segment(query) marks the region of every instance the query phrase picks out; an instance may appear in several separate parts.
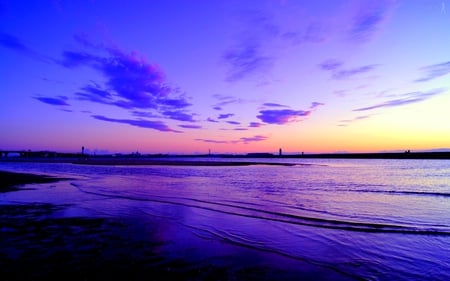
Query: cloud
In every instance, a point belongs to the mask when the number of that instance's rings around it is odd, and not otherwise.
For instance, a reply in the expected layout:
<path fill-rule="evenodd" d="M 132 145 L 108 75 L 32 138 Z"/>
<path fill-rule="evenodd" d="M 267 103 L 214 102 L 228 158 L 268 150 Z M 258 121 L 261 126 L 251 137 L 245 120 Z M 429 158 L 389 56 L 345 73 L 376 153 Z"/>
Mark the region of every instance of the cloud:
<path fill-rule="evenodd" d="M 180 111 L 164 111 L 162 114 L 170 119 L 181 121 L 190 122 L 195 122 L 195 121 L 192 114 L 190 114 Z"/>
<path fill-rule="evenodd" d="M 219 123 L 219 121 L 213 119 L 209 117 L 208 117 L 206 121 L 214 123 Z"/>
<path fill-rule="evenodd" d="M 333 59 L 329 59 L 319 64 L 319 67 L 324 70 L 331 71 L 335 70 L 339 68 L 343 65 L 343 62 Z"/>
<path fill-rule="evenodd" d="M 262 126 L 264 125 L 258 122 L 250 122 L 248 127 L 255 128 L 257 128 Z"/>
<path fill-rule="evenodd" d="M 235 115 L 231 113 L 228 114 L 220 114 L 218 117 L 218 119 L 226 119 Z"/>
<path fill-rule="evenodd" d="M 82 66 L 87 66 L 101 73 L 106 79 L 103 89 L 98 85 L 90 85 L 80 88 L 81 92 L 76 93 L 81 99 L 104 104 L 113 105 L 127 109 L 154 109 L 158 111 L 175 110 L 185 108 L 191 105 L 183 93 L 178 89 L 170 85 L 166 79 L 164 73 L 158 66 L 147 61 L 143 56 L 136 52 L 127 53 L 118 47 L 112 47 L 101 44 L 94 44 L 88 38 L 80 36 L 76 36 L 76 40 L 88 49 L 84 51 L 63 51 L 63 60 L 59 63 L 68 68 L 74 68 Z"/>
<path fill-rule="evenodd" d="M 264 141 L 268 139 L 268 137 L 260 135 L 255 135 L 257 136 L 249 137 L 244 137 L 240 138 L 240 142 L 241 141 L 245 144 L 247 144 L 251 142 L 257 142 Z"/>
<path fill-rule="evenodd" d="M 425 72 L 425 75 L 421 78 L 420 78 L 414 81 L 417 82 L 424 82 L 432 80 L 446 75 L 450 73 L 450 61 L 449 61 L 438 64 L 437 64 L 426 66 L 421 68 L 421 70 Z"/>
<path fill-rule="evenodd" d="M 200 129 L 203 127 L 199 125 L 195 125 L 181 124 L 183 125 L 179 125 L 179 127 L 189 129 Z"/>
<path fill-rule="evenodd" d="M 235 121 L 227 121 L 228 124 L 235 125 L 239 125 L 242 123 Z"/>
<path fill-rule="evenodd" d="M 274 58 L 263 54 L 260 44 L 256 43 L 242 43 L 242 44 L 225 52 L 223 58 L 228 68 L 228 72 L 226 76 L 226 81 L 230 82 L 234 82 L 245 78 L 266 75 L 272 68 L 274 64 Z"/>
<path fill-rule="evenodd" d="M 218 106 L 213 107 L 214 110 L 222 110 L 222 107 Z"/>
<path fill-rule="evenodd" d="M 324 103 L 318 102 L 312 102 L 310 107 L 311 111 L 313 109 L 315 109 L 320 106 L 324 105 Z"/>
<path fill-rule="evenodd" d="M 333 79 L 347 79 L 352 77 L 356 75 L 363 74 L 372 71 L 378 65 L 367 65 L 365 66 L 364 66 L 348 69 L 343 70 L 335 71 L 332 76 Z"/>
<path fill-rule="evenodd" d="M 341 61 L 334 59 L 328 59 L 319 64 L 319 67 L 323 70 L 332 72 L 332 78 L 335 79 L 341 80 L 342 79 L 347 79 L 357 75 L 362 74 L 369 72 L 373 70 L 378 66 L 374 64 L 362 66 L 353 68 L 346 69 L 342 69 L 344 63 Z"/>
<path fill-rule="evenodd" d="M 366 107 L 354 109 L 353 111 L 364 111 L 371 110 L 379 108 L 390 107 L 400 106 L 423 101 L 428 99 L 439 94 L 446 92 L 446 89 L 442 88 L 440 89 L 436 89 L 426 92 L 414 92 L 405 94 L 400 98 L 386 101 L 382 103 Z"/>
<path fill-rule="evenodd" d="M 276 124 L 281 125 L 292 122 L 297 121 L 299 117 L 303 117 L 308 116 L 311 112 L 312 111 L 295 110 L 287 109 L 283 109 L 281 110 L 262 110 L 258 113 L 261 113 L 256 117 L 259 119 L 263 122 L 269 124 Z"/>
<path fill-rule="evenodd" d="M 6 48 L 31 58 L 39 60 L 43 62 L 49 62 L 52 60 L 40 54 L 39 54 L 35 51 L 22 42 L 19 38 L 13 35 L 1 32 L 0 33 L 0 46 L 2 46 Z"/>
<path fill-rule="evenodd" d="M 330 33 L 326 26 L 323 22 L 315 21 L 317 22 L 312 22 L 307 25 L 304 31 L 289 31 L 283 32 L 280 36 L 280 38 L 291 43 L 293 46 L 305 43 L 322 43 L 326 41 L 329 37 Z"/>
<path fill-rule="evenodd" d="M 136 120 L 128 119 L 118 119 L 110 118 L 99 115 L 92 115 L 92 117 L 98 120 L 117 123 L 128 124 L 132 126 L 134 126 L 142 128 L 152 129 L 164 132 L 172 132 L 181 133 L 181 131 L 174 130 L 168 127 L 167 125 L 160 121 L 152 121 L 140 119 Z"/>
<path fill-rule="evenodd" d="M 288 106 L 280 104 L 274 103 L 264 103 L 263 106 L 272 107 L 288 107 Z"/>
<path fill-rule="evenodd" d="M 370 118 L 373 115 L 361 115 L 363 116 L 358 116 L 352 119 L 350 119 L 340 120 L 338 126 L 345 127 L 349 125 L 349 124 L 354 122 L 357 121 Z"/>
<path fill-rule="evenodd" d="M 256 135 L 252 137 L 242 137 L 236 140 L 232 140 L 228 141 L 224 140 L 204 139 L 198 138 L 194 140 L 204 142 L 208 143 L 225 144 L 235 144 L 242 143 L 247 144 L 253 142 L 257 142 L 264 141 L 268 139 L 268 137 L 260 135 Z"/>
<path fill-rule="evenodd" d="M 353 18 L 349 32 L 349 36 L 351 41 L 362 43 L 369 41 L 376 33 L 379 29 L 381 24 L 388 18 L 388 13 L 394 6 L 394 1 L 390 0 L 376 0 L 372 1 L 362 1 L 361 6 L 356 13 Z"/>
<path fill-rule="evenodd" d="M 60 96 L 56 97 L 34 97 L 35 99 L 47 104 L 58 106 L 69 106 L 71 105 L 67 103 L 68 98 L 65 96 Z"/>
<path fill-rule="evenodd" d="M 228 141 L 218 140 L 206 139 L 202 139 L 198 138 L 193 140 L 204 142 L 207 143 L 225 144 L 230 142 Z"/>
<path fill-rule="evenodd" d="M 233 96 L 221 95 L 217 94 L 212 96 L 220 101 L 218 103 L 214 105 L 214 109 L 218 110 L 222 110 L 222 107 L 226 105 L 237 103 L 242 103 L 245 101 L 241 99 Z M 216 109 L 219 108 L 221 109 Z"/>

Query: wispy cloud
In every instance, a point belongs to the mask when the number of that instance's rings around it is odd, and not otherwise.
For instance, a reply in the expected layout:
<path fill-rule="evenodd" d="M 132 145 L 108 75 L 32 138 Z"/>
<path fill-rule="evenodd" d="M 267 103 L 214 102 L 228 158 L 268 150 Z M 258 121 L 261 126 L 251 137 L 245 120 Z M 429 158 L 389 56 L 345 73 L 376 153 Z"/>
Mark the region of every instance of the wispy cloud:
<path fill-rule="evenodd" d="M 71 104 L 67 103 L 68 97 L 64 96 L 52 97 L 45 97 L 40 96 L 36 97 L 32 97 L 35 99 L 41 102 L 52 105 L 57 106 L 71 106 L 69 105 Z"/>
<path fill-rule="evenodd" d="M 251 137 L 243 137 L 239 139 L 245 144 L 252 142 L 258 142 L 267 140 L 268 138 L 267 136 L 258 135 Z"/>
<path fill-rule="evenodd" d="M 194 140 L 199 141 L 207 143 L 226 144 L 236 144 L 241 143 L 246 144 L 254 142 L 259 142 L 267 140 L 268 138 L 267 136 L 257 135 L 250 137 L 242 137 L 238 139 L 234 140 L 220 140 L 210 139 L 206 139 L 198 138 Z"/>
<path fill-rule="evenodd" d="M 256 43 L 249 43 L 245 42 L 240 45 L 230 49 L 222 56 L 228 68 L 228 73 L 227 71 L 226 81 L 233 82 L 246 78 L 251 77 L 265 76 L 270 71 L 274 64 L 274 58 L 268 55 L 264 54 L 260 45 Z"/>
<path fill-rule="evenodd" d="M 248 127 L 253 128 L 255 128 L 262 127 L 264 124 L 257 122 L 250 122 Z"/>
<path fill-rule="evenodd" d="M 335 79 L 347 79 L 357 75 L 366 73 L 371 71 L 376 68 L 376 65 L 365 65 L 367 66 L 363 66 L 349 69 L 340 70 L 333 73 L 332 77 Z"/>
<path fill-rule="evenodd" d="M 370 41 L 379 29 L 382 23 L 387 20 L 389 13 L 395 6 L 395 1 L 389 0 L 378 0 L 374 1 L 362 1 L 359 8 L 355 14 L 353 18 L 349 32 L 349 36 L 352 41 L 361 43 L 365 42 Z"/>
<path fill-rule="evenodd" d="M 229 143 L 229 141 L 221 140 L 205 139 L 198 138 L 194 140 L 203 142 L 208 143 L 224 144 Z"/>
<path fill-rule="evenodd" d="M 449 61 L 438 64 L 436 64 L 423 67 L 421 69 L 424 73 L 423 77 L 416 80 L 414 81 L 417 82 L 424 82 L 432 80 L 449 74 L 450 72 L 450 61 Z"/>
<path fill-rule="evenodd" d="M 389 107 L 393 107 L 405 105 L 420 102 L 426 100 L 432 97 L 443 93 L 447 91 L 447 89 L 443 88 L 439 88 L 441 89 L 436 89 L 426 92 L 416 92 L 408 93 L 403 95 L 402 94 L 400 98 L 390 100 L 377 104 L 371 106 L 354 109 L 353 111 L 366 111 L 375 109 L 380 108 Z"/>
<path fill-rule="evenodd" d="M 226 119 L 235 115 L 233 113 L 229 113 L 227 114 L 221 114 L 216 118 L 221 119 Z"/>
<path fill-rule="evenodd" d="M 318 102 L 312 102 L 308 110 L 304 110 L 282 109 L 274 109 L 260 110 L 257 116 L 258 119 L 267 124 L 276 124 L 281 125 L 297 121 L 302 117 L 308 116 L 315 110 L 320 106 L 325 104 Z M 254 126 L 258 126 L 259 123 L 253 123 Z"/>
<path fill-rule="evenodd" d="M 212 96 L 219 101 L 218 102 L 218 103 L 214 105 L 213 106 L 214 109 L 218 110 L 222 110 L 222 107 L 230 104 L 241 103 L 245 102 L 244 101 L 243 99 L 228 95 L 222 95 L 216 94 Z"/>
<path fill-rule="evenodd" d="M 29 57 L 43 62 L 50 62 L 52 61 L 48 58 L 40 54 L 28 46 L 24 43 L 17 37 L 13 35 L 6 33 L 0 32 L 0 46 L 4 46 L 3 47 Z"/>
<path fill-rule="evenodd" d="M 200 129 L 203 127 L 200 125 L 196 125 L 182 124 L 183 125 L 179 125 L 179 127 L 189 129 Z"/>
<path fill-rule="evenodd" d="M 98 120 L 109 122 L 117 123 L 126 124 L 137 127 L 149 129 L 152 129 L 164 132 L 172 132 L 181 133 L 181 131 L 174 130 L 169 127 L 164 123 L 160 121 L 152 121 L 140 119 L 136 120 L 130 119 L 119 119 L 109 118 L 104 116 L 98 115 L 92 115 L 92 117 Z"/>
<path fill-rule="evenodd" d="M 208 117 L 206 121 L 213 123 L 218 123 L 220 122 L 210 117 Z"/>
<path fill-rule="evenodd" d="M 373 115 L 361 115 L 363 116 L 358 116 L 352 119 L 348 119 L 340 120 L 338 124 L 338 126 L 342 127 L 346 127 L 347 126 L 351 123 L 361 120 L 370 118 Z"/>
<path fill-rule="evenodd" d="M 234 125 L 240 125 L 241 123 L 237 121 L 225 121 L 229 124 Z"/>
<path fill-rule="evenodd" d="M 264 103 L 263 106 L 272 107 L 288 107 L 288 106 L 276 103 Z"/>
<path fill-rule="evenodd" d="M 284 109 L 280 110 L 262 110 L 258 113 L 261 113 L 256 117 L 259 119 L 263 122 L 269 124 L 276 124 L 281 125 L 292 122 L 297 121 L 300 117 L 304 117 L 309 115 L 311 111 L 295 110 L 287 109 Z"/>
<path fill-rule="evenodd" d="M 187 122 L 195 122 L 194 118 L 193 120 L 193 115 L 191 114 L 180 111 L 165 111 L 161 113 L 170 119 Z"/>
<path fill-rule="evenodd" d="M 319 66 L 320 68 L 327 71 L 331 71 L 335 70 L 339 68 L 343 65 L 343 62 L 335 59 L 329 59 L 319 64 Z"/>
<path fill-rule="evenodd" d="M 329 71 L 332 73 L 332 78 L 334 79 L 341 80 L 351 78 L 354 76 L 370 72 L 374 70 L 378 65 L 373 64 L 350 68 L 343 69 L 343 62 L 338 60 L 333 59 L 329 59 L 319 64 L 319 66 L 322 70 Z"/>

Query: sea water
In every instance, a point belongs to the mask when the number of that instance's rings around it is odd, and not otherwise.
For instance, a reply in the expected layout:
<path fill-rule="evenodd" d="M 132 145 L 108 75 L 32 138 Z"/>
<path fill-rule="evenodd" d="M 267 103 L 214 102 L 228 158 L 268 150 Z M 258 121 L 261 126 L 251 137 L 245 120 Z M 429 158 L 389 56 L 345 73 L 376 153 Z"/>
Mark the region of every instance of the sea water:
<path fill-rule="evenodd" d="M 71 216 L 79 215 L 139 218 L 145 225 L 146 219 L 157 218 L 164 220 L 164 227 L 158 228 L 159 238 L 170 242 L 172 254 L 187 247 L 185 243 L 195 243 L 189 247 L 192 259 L 215 255 L 213 251 L 225 251 L 226 247 L 208 247 L 208 241 L 216 241 L 281 257 L 285 260 L 300 261 L 321 269 L 342 275 L 342 279 L 383 280 L 448 280 L 450 276 L 450 160 L 401 160 L 273 159 L 267 161 L 296 163 L 296 166 L 271 166 L 267 165 L 212 167 L 176 166 L 97 166 L 66 164 L 24 163 L 0 163 L 0 170 L 50 174 L 74 178 L 67 182 L 41 185 L 37 190 L 0 194 L 0 202 L 43 202 L 72 204 L 62 215 Z M 197 237 L 200 243 L 188 239 L 189 235 Z M 237 259 L 236 252 L 228 254 Z"/>

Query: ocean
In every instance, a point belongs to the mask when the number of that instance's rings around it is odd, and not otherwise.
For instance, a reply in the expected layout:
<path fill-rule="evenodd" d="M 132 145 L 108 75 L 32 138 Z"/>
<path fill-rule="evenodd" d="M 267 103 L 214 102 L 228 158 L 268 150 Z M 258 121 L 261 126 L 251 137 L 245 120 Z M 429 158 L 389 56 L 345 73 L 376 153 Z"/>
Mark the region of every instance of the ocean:
<path fill-rule="evenodd" d="M 202 166 L 102 166 L 55 163 L 0 163 L 0 170 L 53 175 L 73 178 L 71 180 L 30 186 L 34 189 L 0 194 L 0 204 L 37 202 L 68 205 L 65 209 L 58 211 L 57 217 L 102 217 L 132 219 L 136 227 L 129 230 L 136 235 L 152 241 L 164 242 L 160 254 L 201 263 L 207 262 L 237 268 L 243 265 L 258 265 L 289 273 L 300 280 L 450 280 L 450 160 L 313 159 L 270 159 L 266 161 L 295 163 L 295 166 L 271 166 L 267 165 L 206 167 Z"/>

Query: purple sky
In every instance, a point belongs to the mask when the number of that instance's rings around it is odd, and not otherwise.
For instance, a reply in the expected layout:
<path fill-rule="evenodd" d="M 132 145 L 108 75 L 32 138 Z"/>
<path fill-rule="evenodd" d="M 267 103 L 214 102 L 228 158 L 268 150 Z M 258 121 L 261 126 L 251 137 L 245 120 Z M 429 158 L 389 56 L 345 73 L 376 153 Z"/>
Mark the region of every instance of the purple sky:
<path fill-rule="evenodd" d="M 450 13 L 450 2 L 433 0 L 325 1 L 82 1 L 10 1 L 0 2 L 0 58 L 1 62 L 0 149 L 17 149 L 77 151 L 84 145 L 90 151 L 127 152 L 131 151 L 171 153 L 238 152 L 276 152 L 280 146 L 287 152 L 377 151 L 410 149 L 419 150 L 450 148 L 450 93 Z"/>

